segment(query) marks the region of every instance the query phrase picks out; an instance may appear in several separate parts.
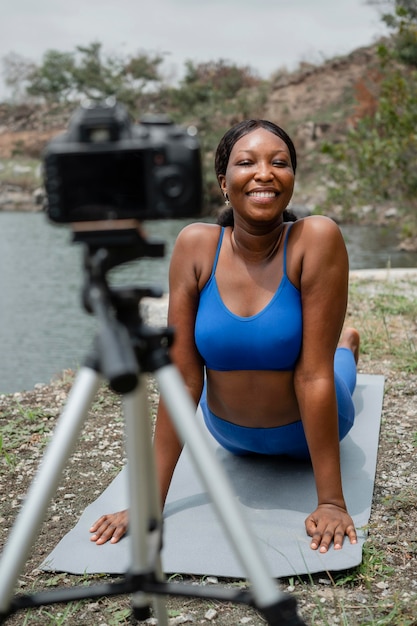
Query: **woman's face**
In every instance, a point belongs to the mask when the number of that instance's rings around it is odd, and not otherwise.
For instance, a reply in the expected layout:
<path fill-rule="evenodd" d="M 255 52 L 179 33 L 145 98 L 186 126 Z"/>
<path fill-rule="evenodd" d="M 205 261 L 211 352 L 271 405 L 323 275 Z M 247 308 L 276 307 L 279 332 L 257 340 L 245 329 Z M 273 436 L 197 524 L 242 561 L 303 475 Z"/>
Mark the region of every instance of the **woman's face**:
<path fill-rule="evenodd" d="M 285 142 L 273 133 L 263 128 L 259 128 L 241 137 L 235 144 L 231 152 L 225 175 L 220 175 L 219 180 L 222 191 L 227 194 L 235 213 L 247 219 L 264 220 L 268 221 L 281 217 L 292 196 L 294 185 L 294 173 L 288 148 Z"/>

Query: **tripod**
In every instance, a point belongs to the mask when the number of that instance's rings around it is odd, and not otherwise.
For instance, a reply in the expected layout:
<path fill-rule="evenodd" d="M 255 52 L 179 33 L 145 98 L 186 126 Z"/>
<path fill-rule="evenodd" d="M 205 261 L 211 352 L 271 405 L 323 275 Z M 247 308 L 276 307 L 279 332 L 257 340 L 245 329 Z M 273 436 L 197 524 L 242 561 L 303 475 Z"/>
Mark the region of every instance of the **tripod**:
<path fill-rule="evenodd" d="M 132 620 L 147 620 L 152 605 L 160 626 L 169 626 L 163 595 L 173 595 L 248 604 L 257 608 L 270 625 L 300 626 L 304 624 L 297 615 L 295 599 L 279 591 L 269 574 L 255 542 L 241 514 L 225 473 L 208 445 L 201 427 L 195 419 L 196 408 L 184 386 L 181 376 L 170 360 L 168 349 L 174 339 L 170 328 L 157 329 L 146 326 L 141 319 L 139 304 L 143 297 L 162 295 L 152 288 L 110 288 L 106 273 L 119 264 L 145 256 L 163 256 L 163 244 L 147 242 L 135 229 L 112 234 L 99 232 L 75 236 L 75 240 L 87 243 L 85 255 L 85 282 L 83 296 L 85 309 L 97 317 L 99 327 L 91 353 L 77 375 L 51 441 L 4 549 L 0 563 L 0 624 L 18 610 L 65 602 L 127 594 L 131 594 Z M 58 486 L 60 476 L 73 449 L 102 378 L 107 380 L 112 391 L 122 394 L 126 436 L 126 449 L 128 473 L 129 521 L 132 548 L 130 569 L 121 581 L 38 592 L 28 595 L 12 595 L 17 581 L 44 518 L 49 503 Z M 152 431 L 148 413 L 146 386 L 142 378 L 144 374 L 152 373 L 181 440 L 187 445 L 196 469 L 214 505 L 226 533 L 251 583 L 248 591 L 202 588 L 191 585 L 164 582 L 160 559 L 163 524 L 152 447 Z"/>

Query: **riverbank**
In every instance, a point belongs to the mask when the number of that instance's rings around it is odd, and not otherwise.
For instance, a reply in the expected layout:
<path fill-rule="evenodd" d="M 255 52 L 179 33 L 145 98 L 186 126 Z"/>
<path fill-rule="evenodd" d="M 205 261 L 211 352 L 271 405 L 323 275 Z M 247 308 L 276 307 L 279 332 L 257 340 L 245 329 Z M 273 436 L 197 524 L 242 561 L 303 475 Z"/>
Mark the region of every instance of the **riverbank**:
<path fill-rule="evenodd" d="M 417 312 L 417 270 L 361 270 L 352 272 L 347 322 L 361 330 L 362 352 L 359 364 L 359 372 L 385 375 L 385 392 L 373 505 L 361 566 L 349 571 L 281 580 L 279 586 L 296 596 L 302 617 L 311 626 L 344 624 L 355 625 L 409 626 L 416 624 L 417 604 L 417 507 L 416 485 L 417 467 L 417 346 L 415 341 Z M 63 574 L 40 573 L 36 568 L 58 541 L 74 524 L 83 510 L 112 480 L 124 463 L 123 434 L 119 399 L 103 386 L 98 393 L 77 446 L 63 475 L 43 526 L 19 581 L 19 591 L 26 591 L 59 585 L 68 586 L 80 583 L 79 577 Z M 31 391 L 0 396 L 0 425 L 2 436 L 0 471 L 0 542 L 4 541 L 52 432 L 73 380 L 73 372 L 66 372 L 48 385 L 38 385 Z M 61 624 L 63 617 L 69 626 L 101 626 L 127 623 L 128 599 L 101 599 L 90 604 L 82 602 L 30 612 L 24 624 Z M 260 625 L 265 623 L 255 611 L 245 606 L 235 606 L 169 598 L 171 625 L 186 623 L 202 624 L 212 621 L 219 626 Z M 166 297 L 162 302 L 148 299 L 144 303 L 145 314 L 156 326 L 164 323 L 167 301 Z M 156 409 L 157 391 L 151 378 L 148 387 L 152 416 Z M 10 626 L 21 626 L 22 614 L 9 619 Z M 245 581 L 220 580 L 221 584 L 245 586 Z M 215 580 L 204 581 L 193 577 L 195 584 L 216 584 Z M 84 576 L 82 582 L 93 582 L 100 577 Z"/>

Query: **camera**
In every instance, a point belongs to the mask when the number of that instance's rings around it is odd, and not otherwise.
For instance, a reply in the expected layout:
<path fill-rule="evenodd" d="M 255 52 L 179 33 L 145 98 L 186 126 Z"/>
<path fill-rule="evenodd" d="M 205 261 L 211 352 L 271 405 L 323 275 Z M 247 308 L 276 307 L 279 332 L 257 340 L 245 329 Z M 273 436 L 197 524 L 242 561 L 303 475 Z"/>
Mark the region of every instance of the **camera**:
<path fill-rule="evenodd" d="M 85 103 L 77 109 L 70 120 L 68 131 L 52 139 L 44 151 L 43 166 L 46 195 L 46 212 L 53 222 L 64 223 L 123 219 L 150 220 L 199 216 L 202 208 L 202 174 L 200 148 L 195 127 L 184 128 L 171 122 L 166 115 L 149 115 L 142 118 L 139 124 L 134 124 L 124 106 L 111 98 L 101 103 Z"/>

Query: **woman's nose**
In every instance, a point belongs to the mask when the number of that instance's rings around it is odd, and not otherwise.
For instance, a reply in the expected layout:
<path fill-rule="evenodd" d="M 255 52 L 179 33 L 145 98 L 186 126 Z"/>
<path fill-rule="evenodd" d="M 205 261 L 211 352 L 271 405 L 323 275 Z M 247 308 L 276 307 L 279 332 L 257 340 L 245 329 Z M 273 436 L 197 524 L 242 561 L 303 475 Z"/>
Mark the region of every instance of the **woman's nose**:
<path fill-rule="evenodd" d="M 270 180 L 273 176 L 272 166 L 270 163 L 264 162 L 260 162 L 257 166 L 255 174 L 255 179 L 262 180 Z"/>

